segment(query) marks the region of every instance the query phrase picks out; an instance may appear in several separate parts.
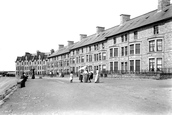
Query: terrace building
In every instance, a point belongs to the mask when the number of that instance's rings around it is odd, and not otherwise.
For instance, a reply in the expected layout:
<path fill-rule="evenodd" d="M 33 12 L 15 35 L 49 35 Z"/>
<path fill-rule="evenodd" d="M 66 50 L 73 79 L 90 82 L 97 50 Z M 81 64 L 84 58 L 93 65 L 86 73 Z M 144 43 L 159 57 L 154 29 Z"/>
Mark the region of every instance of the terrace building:
<path fill-rule="evenodd" d="M 49 61 L 48 71 L 53 71 L 54 73 L 59 72 L 67 72 L 72 71 L 77 72 L 79 68 L 86 65 L 89 70 L 94 70 L 99 69 L 100 71 L 105 70 L 117 72 L 128 72 L 133 73 L 131 72 L 150 71 L 171 71 L 172 65 L 172 60 L 171 62 L 172 56 L 172 5 L 170 4 L 170 0 L 158 0 L 158 8 L 155 10 L 139 16 L 132 19 L 130 19 L 130 15 L 124 14 L 119 15 L 121 20 L 120 24 L 114 27 L 105 30 L 105 28 L 97 26 L 96 29 L 96 33 L 92 35 L 88 36 L 85 34 L 80 34 L 80 41 L 75 43 L 71 41 L 65 48 L 64 45 L 60 45 L 58 50 L 54 53 L 48 57 Z"/>
<path fill-rule="evenodd" d="M 36 54 L 31 54 L 27 52 L 26 52 L 24 56 L 18 57 L 17 56 L 16 63 L 16 75 L 22 75 L 23 72 L 29 75 L 33 74 L 32 73 L 32 71 L 30 70 L 35 69 L 35 74 L 39 75 L 46 74 L 48 73 L 46 73 L 47 71 L 47 59 L 48 61 L 47 57 L 49 54 L 48 52 L 47 54 L 40 52 L 38 50 Z"/>

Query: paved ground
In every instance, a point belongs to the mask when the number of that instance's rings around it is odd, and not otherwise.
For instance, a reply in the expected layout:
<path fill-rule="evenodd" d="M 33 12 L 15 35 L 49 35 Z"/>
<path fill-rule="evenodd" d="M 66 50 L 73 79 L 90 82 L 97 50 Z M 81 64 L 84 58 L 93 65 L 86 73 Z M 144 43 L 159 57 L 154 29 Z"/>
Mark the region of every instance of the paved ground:
<path fill-rule="evenodd" d="M 103 115 L 171 115 L 172 111 L 172 80 L 160 80 L 162 81 L 154 80 L 127 79 L 105 78 L 101 79 L 101 83 L 79 83 L 78 78 L 75 78 L 73 83 L 69 83 L 69 78 L 44 78 L 42 79 L 28 79 L 27 83 L 25 88 L 18 89 L 10 98 L 0 109 L 0 115 L 5 115 L 9 114 L 14 115 L 57 115 Z"/>

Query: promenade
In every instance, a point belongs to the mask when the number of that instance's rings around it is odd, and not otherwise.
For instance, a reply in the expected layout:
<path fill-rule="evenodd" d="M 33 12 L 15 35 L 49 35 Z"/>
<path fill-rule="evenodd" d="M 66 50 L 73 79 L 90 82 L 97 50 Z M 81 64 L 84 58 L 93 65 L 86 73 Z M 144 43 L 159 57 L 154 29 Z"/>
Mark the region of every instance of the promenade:
<path fill-rule="evenodd" d="M 0 109 L 0 114 L 3 115 L 10 115 L 8 114 L 15 115 L 171 115 L 172 111 L 172 79 L 164 80 L 140 79 L 130 79 L 104 78 L 100 78 L 100 83 L 93 83 L 93 79 L 91 83 L 80 83 L 78 77 L 74 77 L 73 83 L 69 83 L 69 77 L 60 78 L 58 77 L 51 77 L 53 78 L 47 76 L 40 79 L 37 77 L 34 79 L 29 78 L 27 82 L 25 88 L 18 88 L 9 98 L 3 105 Z"/>

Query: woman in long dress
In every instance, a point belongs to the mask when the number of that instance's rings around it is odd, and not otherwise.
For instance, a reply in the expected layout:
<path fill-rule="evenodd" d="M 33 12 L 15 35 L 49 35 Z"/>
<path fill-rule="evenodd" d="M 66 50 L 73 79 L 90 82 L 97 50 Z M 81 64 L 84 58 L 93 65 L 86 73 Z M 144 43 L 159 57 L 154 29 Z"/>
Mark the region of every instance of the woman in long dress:
<path fill-rule="evenodd" d="M 96 70 L 95 83 L 99 83 L 99 72 L 100 71 Z"/>
<path fill-rule="evenodd" d="M 85 83 L 89 82 L 88 81 L 88 75 L 87 77 L 88 73 L 87 70 L 84 70 L 83 77 L 84 84 Z"/>

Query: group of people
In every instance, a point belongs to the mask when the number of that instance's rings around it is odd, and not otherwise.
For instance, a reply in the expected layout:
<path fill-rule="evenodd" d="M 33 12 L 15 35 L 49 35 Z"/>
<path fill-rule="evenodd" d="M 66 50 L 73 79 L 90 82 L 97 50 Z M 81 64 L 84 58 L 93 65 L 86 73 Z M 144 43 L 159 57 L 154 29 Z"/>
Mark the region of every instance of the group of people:
<path fill-rule="evenodd" d="M 90 82 L 91 83 L 92 78 L 93 80 L 93 71 L 83 70 L 81 70 L 78 74 L 78 75 L 80 82 L 84 82 L 85 83 Z M 93 82 L 98 83 L 99 83 L 99 71 L 97 70 L 96 72 L 95 81 Z M 70 82 L 73 82 L 73 72 L 71 72 L 70 75 Z"/>

